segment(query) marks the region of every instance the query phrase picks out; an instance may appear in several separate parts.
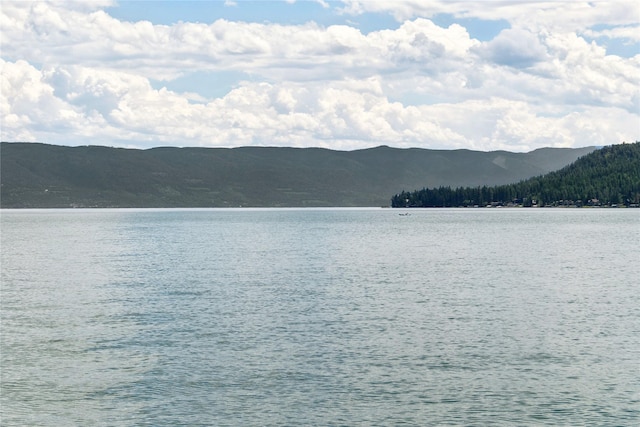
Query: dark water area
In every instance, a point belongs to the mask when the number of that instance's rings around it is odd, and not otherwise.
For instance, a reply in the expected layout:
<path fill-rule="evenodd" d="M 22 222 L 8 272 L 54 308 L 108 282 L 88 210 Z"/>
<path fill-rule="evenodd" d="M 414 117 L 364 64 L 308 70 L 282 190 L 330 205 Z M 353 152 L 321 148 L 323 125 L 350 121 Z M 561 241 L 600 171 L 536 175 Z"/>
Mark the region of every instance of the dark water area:
<path fill-rule="evenodd" d="M 640 424 L 640 211 L 631 209 L 444 209 L 403 211 L 387 209 L 243 209 L 123 210 L 1 210 L 1 358 L 0 421 L 2 425 L 236 426 L 289 425 L 565 425 L 630 426 Z"/>

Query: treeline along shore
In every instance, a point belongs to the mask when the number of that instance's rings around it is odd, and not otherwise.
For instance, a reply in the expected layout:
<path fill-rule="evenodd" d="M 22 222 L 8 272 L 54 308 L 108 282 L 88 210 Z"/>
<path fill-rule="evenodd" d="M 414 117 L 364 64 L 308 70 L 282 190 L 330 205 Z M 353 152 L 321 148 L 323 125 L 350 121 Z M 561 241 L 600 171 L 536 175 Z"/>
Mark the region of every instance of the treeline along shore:
<path fill-rule="evenodd" d="M 449 186 L 442 186 L 409 192 L 404 191 L 392 197 L 391 203 L 392 207 L 500 207 L 504 206 L 541 207 L 640 207 L 640 142 L 609 146 L 596 150 L 578 159 L 573 163 L 559 170 L 544 175 L 526 179 L 514 184 L 490 186 L 470 186 L 453 188 Z"/>

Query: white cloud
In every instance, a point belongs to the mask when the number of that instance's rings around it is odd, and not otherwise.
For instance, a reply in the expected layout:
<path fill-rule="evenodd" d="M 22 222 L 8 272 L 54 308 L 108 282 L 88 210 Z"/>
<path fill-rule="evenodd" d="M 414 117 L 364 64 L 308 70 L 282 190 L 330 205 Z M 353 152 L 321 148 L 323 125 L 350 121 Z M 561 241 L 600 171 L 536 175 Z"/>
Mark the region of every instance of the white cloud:
<path fill-rule="evenodd" d="M 535 109 L 525 102 L 496 98 L 479 101 L 417 106 L 405 106 L 385 98 L 380 78 L 339 82 L 329 88 L 319 84 L 284 83 L 276 84 L 246 82 L 223 97 L 204 104 L 193 104 L 181 95 L 164 89 L 156 90 L 143 78 L 124 73 L 76 67 L 55 68 L 41 72 L 22 61 L 3 64 L 3 95 L 2 113 L 6 120 L 4 133 L 12 141 L 24 136 L 41 140 L 55 136 L 54 143 L 100 143 L 111 145 L 115 141 L 138 141 L 143 147 L 164 144 L 216 146 L 261 145 L 321 146 L 342 149 L 361 148 L 382 144 L 407 147 L 456 148 L 529 150 L 541 146 L 565 146 L 603 144 L 612 137 L 629 140 L 633 134 L 632 113 L 595 107 L 578 114 L 571 112 L 555 117 L 544 117 L 545 108 Z M 32 129 L 31 134 L 24 134 L 25 127 Z"/>
<path fill-rule="evenodd" d="M 485 56 L 490 60 L 498 64 L 519 68 L 532 66 L 537 63 L 548 59 L 546 49 L 537 36 L 529 31 L 520 29 L 507 29 L 500 32 L 498 36 L 489 42 L 483 44 L 483 47 L 477 50 L 481 55 Z"/>
<path fill-rule="evenodd" d="M 597 24 L 620 25 L 636 24 L 640 15 L 640 4 L 633 0 L 559 1 L 521 0 L 489 1 L 408 0 L 396 0 L 387 2 L 359 0 L 343 0 L 342 12 L 346 14 L 357 15 L 369 12 L 391 14 L 401 22 L 419 17 L 430 18 L 439 14 L 449 14 L 462 18 L 476 18 L 484 20 L 507 20 L 514 27 L 560 31 L 576 31 L 589 28 Z"/>
<path fill-rule="evenodd" d="M 630 2 L 416 2 L 345 2 L 345 13 L 390 12 L 403 22 L 397 28 L 364 34 L 356 28 L 344 25 L 322 26 L 312 22 L 301 25 L 264 24 L 218 20 L 210 24 L 181 22 L 171 25 L 118 21 L 103 11 L 103 4 L 6 2 L 2 8 L 2 92 L 0 100 L 3 140 L 39 140 L 43 142 L 151 146 L 163 144 L 215 146 L 264 145 L 317 146 L 343 149 L 362 148 L 382 144 L 405 147 L 531 150 L 543 146 L 569 146 L 600 145 L 639 139 L 640 55 L 629 59 L 607 54 L 603 46 L 585 41 L 579 34 L 630 38 L 628 28 L 637 28 L 637 7 Z M 178 77 L 201 71 L 239 71 L 245 77 L 223 96 L 207 100 L 194 86 L 182 93 L 160 87 Z M 438 13 L 486 19 L 507 18 L 513 26 L 486 43 L 476 40 L 458 23 L 443 29 L 425 17 Z M 588 29 L 597 23 L 620 27 L 596 31 Z"/>
<path fill-rule="evenodd" d="M 597 31 L 589 29 L 582 32 L 582 34 L 588 37 L 593 38 L 605 37 L 611 39 L 622 39 L 628 41 L 629 44 L 633 43 L 637 44 L 640 40 L 640 25 L 630 25 L 626 26 L 623 26 L 607 29 Z"/>
<path fill-rule="evenodd" d="M 81 63 L 86 66 L 105 66 L 137 71 L 146 76 L 157 79 L 172 79 L 190 69 L 229 70 L 258 71 L 268 76 L 271 70 L 289 69 L 294 71 L 285 77 L 293 78 L 302 69 L 315 67 L 341 73 L 357 72 L 363 69 L 383 72 L 394 67 L 397 59 L 435 59 L 447 55 L 462 56 L 472 43 L 463 27 L 455 26 L 444 29 L 422 19 L 406 23 L 396 31 L 375 32 L 365 36 L 357 28 L 341 25 L 321 27 L 313 23 L 294 26 L 263 24 L 217 20 L 211 24 L 187 23 L 180 22 L 171 26 L 157 25 L 144 21 L 134 23 L 118 21 L 100 10 L 86 14 L 38 2 L 39 7 L 23 8 L 2 8 L 8 22 L 4 52 L 5 57 L 26 59 L 33 62 L 56 63 Z"/>
<path fill-rule="evenodd" d="M 52 88 L 42 81 L 42 76 L 41 72 L 24 61 L 19 61 L 14 64 L 0 60 L 2 69 L 1 76 L 2 86 L 1 108 L 3 120 L 3 138 L 7 135 L 15 135 L 19 137 L 23 135 L 33 135 L 35 130 L 50 127 L 64 125 L 67 119 L 73 116 L 75 112 L 63 102 L 54 96 Z"/>

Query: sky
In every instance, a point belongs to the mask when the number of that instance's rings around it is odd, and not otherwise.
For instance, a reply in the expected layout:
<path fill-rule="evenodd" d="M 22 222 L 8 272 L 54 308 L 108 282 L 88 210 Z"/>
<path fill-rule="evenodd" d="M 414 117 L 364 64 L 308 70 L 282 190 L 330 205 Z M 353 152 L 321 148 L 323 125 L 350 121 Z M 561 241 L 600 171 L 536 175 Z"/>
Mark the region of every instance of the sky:
<path fill-rule="evenodd" d="M 252 1 L 4 1 L 0 2 L 1 140 L 67 145 L 99 145 L 133 148 L 165 146 L 231 147 L 246 146 L 320 147 L 341 150 L 354 150 L 384 145 L 405 148 L 529 151 L 543 147 L 571 147 L 600 146 L 640 140 L 640 2 L 633 0 L 589 1 L 434 0 Z"/>

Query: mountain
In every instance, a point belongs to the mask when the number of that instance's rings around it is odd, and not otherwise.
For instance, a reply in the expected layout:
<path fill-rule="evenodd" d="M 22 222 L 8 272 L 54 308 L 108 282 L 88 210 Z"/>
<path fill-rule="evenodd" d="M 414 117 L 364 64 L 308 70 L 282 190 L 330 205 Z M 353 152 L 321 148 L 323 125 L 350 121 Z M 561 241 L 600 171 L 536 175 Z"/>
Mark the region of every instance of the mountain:
<path fill-rule="evenodd" d="M 575 149 L 544 148 L 528 153 L 513 153 L 504 151 L 484 152 L 465 150 L 398 149 L 385 146 L 355 151 L 338 151 L 316 148 L 249 147 L 233 148 L 185 148 L 163 147 L 144 150 L 92 146 L 70 147 L 33 143 L 4 143 L 0 143 L 0 207 L 7 208 L 49 207 L 227 207 L 245 206 L 266 207 L 289 206 L 383 206 L 389 205 L 389 195 L 403 189 L 439 186 L 473 186 L 506 184 L 559 169 L 596 148 L 590 147 Z"/>
<path fill-rule="evenodd" d="M 623 205 L 637 207 L 640 203 L 640 141 L 632 144 L 622 144 L 605 147 L 592 152 L 578 159 L 573 163 L 559 170 L 545 175 L 524 180 L 519 183 L 489 187 L 461 187 L 454 189 L 447 187 L 434 188 L 396 194 L 392 199 L 392 207 L 431 207 L 494 206 L 516 205 L 529 206 L 606 206 Z"/>

